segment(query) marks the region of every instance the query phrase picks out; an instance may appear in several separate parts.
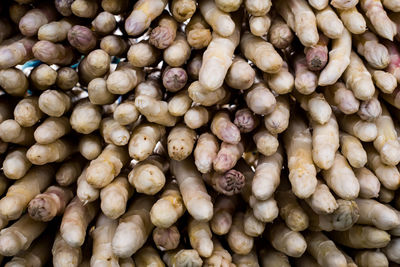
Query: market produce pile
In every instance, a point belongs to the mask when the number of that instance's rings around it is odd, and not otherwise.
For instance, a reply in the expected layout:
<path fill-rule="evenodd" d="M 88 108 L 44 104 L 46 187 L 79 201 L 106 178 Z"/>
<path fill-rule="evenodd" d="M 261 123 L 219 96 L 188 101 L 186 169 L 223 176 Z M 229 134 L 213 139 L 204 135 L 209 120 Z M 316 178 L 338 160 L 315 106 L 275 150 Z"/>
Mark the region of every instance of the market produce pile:
<path fill-rule="evenodd" d="M 8 0 L 0 2 L 0 90 L 0 255 L 2 266 L 148 266 L 189 267 L 202 266 L 227 267 L 236 266 L 367 267 L 400 266 L 400 102 L 400 0 L 152 0 Z"/>

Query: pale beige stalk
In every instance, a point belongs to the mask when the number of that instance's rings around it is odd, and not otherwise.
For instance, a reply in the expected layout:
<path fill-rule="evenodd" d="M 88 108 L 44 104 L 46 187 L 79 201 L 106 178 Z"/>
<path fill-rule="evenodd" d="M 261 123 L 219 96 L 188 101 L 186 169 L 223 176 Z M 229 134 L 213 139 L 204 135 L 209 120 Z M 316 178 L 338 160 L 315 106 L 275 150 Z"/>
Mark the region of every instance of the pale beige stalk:
<path fill-rule="evenodd" d="M 291 0 L 289 1 L 281 1 L 277 2 L 275 6 L 278 12 L 284 19 L 289 26 L 296 34 L 300 40 L 303 45 L 307 47 L 314 45 L 319 41 L 316 19 L 314 13 L 311 8 L 305 0 L 298 1 L 296 0 Z"/>
<path fill-rule="evenodd" d="M 112 219 L 116 219 L 125 213 L 128 200 L 132 196 L 134 192 L 134 188 L 130 185 L 126 176 L 121 175 L 116 178 L 109 184 L 105 187 L 101 189 L 100 194 L 101 203 L 100 207 L 103 213 L 108 217 Z"/>
<path fill-rule="evenodd" d="M 267 115 L 271 113 L 275 110 L 276 106 L 276 101 L 275 97 L 266 85 L 265 83 L 255 83 L 250 89 L 246 91 L 244 98 L 248 107 L 255 113 L 261 115 Z"/>
<path fill-rule="evenodd" d="M 168 108 L 168 103 L 165 101 L 158 100 L 149 96 L 145 95 L 140 95 L 135 98 L 135 105 L 139 112 L 146 117 L 149 122 L 153 122 L 165 126 L 170 126 L 168 127 L 174 126 L 177 122 L 177 118 L 169 113 Z"/>
<path fill-rule="evenodd" d="M 314 93 L 308 95 L 304 95 L 294 92 L 295 97 L 299 101 L 300 105 L 308 114 L 311 120 L 318 124 L 323 125 L 327 123 L 331 120 L 332 114 L 332 110 L 329 104 L 326 100 L 323 94 L 314 92 Z"/>
<path fill-rule="evenodd" d="M 211 115 L 208 109 L 202 106 L 195 106 L 191 108 L 187 110 L 187 111 L 184 115 L 184 122 L 188 127 L 192 129 L 196 129 L 201 127 L 207 124 L 210 119 L 210 115 Z"/>
<path fill-rule="evenodd" d="M 287 267 L 291 266 L 288 258 L 284 253 L 280 252 L 277 251 L 272 248 L 266 248 L 268 249 L 263 249 L 259 251 L 259 255 L 261 266 L 282 267 Z"/>
<path fill-rule="evenodd" d="M 98 129 L 100 125 L 101 121 L 101 112 L 99 107 L 93 104 L 86 100 L 78 103 L 73 109 L 70 118 L 70 123 L 72 128 L 79 133 L 85 134 L 89 134 Z"/>
<path fill-rule="evenodd" d="M 51 183 L 53 178 L 54 172 L 54 168 L 50 164 L 45 166 L 40 166 L 32 168 L 27 172 L 25 176 L 18 180 L 12 185 L 8 189 L 6 194 L 0 201 L 0 215 L 5 219 L 9 220 L 13 220 L 18 219 L 28 206 L 29 201 L 33 199 L 37 195 L 44 191 Z"/>
<path fill-rule="evenodd" d="M 211 256 L 213 251 L 212 233 L 208 222 L 204 222 L 195 220 L 193 218 L 189 218 L 188 227 L 188 233 L 191 246 L 199 253 L 199 255 L 206 258 Z"/>
<path fill-rule="evenodd" d="M 355 262 L 358 266 L 362 267 L 377 266 L 389 266 L 389 262 L 388 259 L 383 252 L 378 251 L 374 251 L 364 250 L 362 251 L 358 251 L 355 256 Z"/>
<path fill-rule="evenodd" d="M 0 137 L 2 141 L 6 144 L 9 143 L 13 143 L 22 145 L 27 146 L 33 145 L 35 141 L 34 138 L 34 128 L 30 127 L 21 127 L 19 123 L 17 121 L 10 119 L 3 121 L 0 125 Z"/>
<path fill-rule="evenodd" d="M 128 51 L 127 56 L 128 61 L 135 67 L 141 68 L 146 67 L 152 66 L 153 65 L 157 62 L 159 61 L 160 53 L 160 52 L 157 48 L 153 46 L 147 40 L 143 40 L 139 42 L 131 45 Z"/>
<path fill-rule="evenodd" d="M 52 262 L 54 267 L 63 267 L 70 266 L 77 267 L 80 263 L 82 259 L 82 255 L 81 248 L 74 248 L 68 245 L 62 237 L 60 233 L 58 231 L 51 250 L 52 254 Z"/>
<path fill-rule="evenodd" d="M 40 124 L 36 129 L 34 133 L 34 136 L 37 143 L 42 144 L 48 144 L 52 143 L 61 137 L 69 133 L 71 129 L 70 122 L 69 124 L 69 119 L 66 117 L 49 117 Z"/>
<path fill-rule="evenodd" d="M 192 249 L 179 249 L 178 247 L 178 249 L 165 253 L 163 257 L 164 262 L 166 263 L 168 267 L 181 266 L 186 266 L 199 267 L 203 266 L 203 261 L 196 250 Z"/>
<path fill-rule="evenodd" d="M 102 188 L 111 183 L 114 179 L 120 172 L 123 166 L 127 164 L 129 160 L 128 152 L 126 147 L 118 147 L 109 143 L 104 149 L 100 155 L 94 160 L 91 161 L 87 169 L 86 178 L 87 182 L 96 188 Z"/>
<path fill-rule="evenodd" d="M 115 94 L 125 94 L 131 91 L 140 83 L 144 81 L 144 73 L 142 69 L 134 66 L 130 63 L 126 62 L 120 62 L 117 67 L 116 71 L 112 72 L 107 78 L 107 89 L 110 93 Z"/>
<path fill-rule="evenodd" d="M 386 68 L 390 61 L 389 54 L 387 48 L 383 44 L 379 43 L 378 37 L 373 33 L 369 31 L 367 31 L 360 35 L 355 35 L 353 39 L 357 48 L 357 52 L 362 56 L 363 56 L 370 66 L 376 69 L 381 69 Z"/>
<path fill-rule="evenodd" d="M 113 114 L 113 118 L 121 125 L 128 125 L 133 123 L 136 122 L 139 117 L 140 114 L 132 100 L 128 100 L 124 102 L 123 102 L 117 106 Z"/>
<path fill-rule="evenodd" d="M 322 171 L 322 175 L 328 186 L 341 198 L 346 200 L 350 200 L 355 199 L 358 195 L 360 190 L 360 186 L 357 179 L 354 174 L 352 169 L 347 162 L 344 156 L 337 152 L 335 155 L 334 161 L 332 166 L 330 169 Z"/>
<path fill-rule="evenodd" d="M 331 39 L 335 39 L 340 38 L 343 32 L 344 28 L 342 21 L 340 20 L 338 16 L 332 8 L 328 5 L 326 5 L 323 9 L 319 9 L 319 10 L 315 12 L 317 24 L 318 27 L 324 34 L 325 35 Z"/>
<path fill-rule="evenodd" d="M 295 76 L 295 82 L 294 80 L 295 89 L 301 94 L 305 95 L 309 95 L 313 93 L 316 89 L 318 85 L 318 75 L 314 72 L 310 71 L 307 64 L 307 60 L 304 54 L 299 54 L 295 56 L 293 64 L 294 64 Z"/>
<path fill-rule="evenodd" d="M 355 115 L 349 115 L 341 116 L 341 115 L 337 117 L 339 124 L 340 128 L 347 133 L 356 137 L 361 141 L 366 142 L 371 142 L 375 140 L 377 136 L 377 128 L 375 123 L 371 122 L 363 121 L 359 116 Z"/>
<path fill-rule="evenodd" d="M 122 258 L 130 257 L 144 245 L 154 227 L 150 220 L 150 209 L 156 199 L 150 196 L 140 196 L 133 201 L 125 214 L 121 218 L 112 240 L 112 250 L 115 255 Z"/>
<path fill-rule="evenodd" d="M 210 222 L 210 226 L 213 233 L 217 235 L 224 235 L 228 233 L 232 225 L 232 218 L 235 210 L 238 203 L 238 197 L 234 195 L 235 196 L 226 196 L 221 194 L 216 198 L 214 208 L 214 213 L 213 217 Z"/>
<path fill-rule="evenodd" d="M 53 162 L 62 162 L 68 157 L 75 152 L 76 148 L 71 140 L 66 138 L 62 138 L 55 141 L 55 142 L 48 144 L 40 144 L 36 143 L 27 150 L 26 156 L 30 162 L 36 165 L 42 165 Z"/>
<path fill-rule="evenodd" d="M 27 159 L 26 154 L 27 149 L 22 147 L 9 152 L 6 156 L 4 160 L 2 165 L 4 174 L 7 178 L 15 180 L 22 178 L 25 175 L 32 165 L 30 161 Z"/>
<path fill-rule="evenodd" d="M 13 256 L 24 250 L 27 250 L 35 239 L 46 229 L 47 224 L 43 222 L 34 221 L 27 213 L 15 222 L 8 227 L 1 230 L 0 233 L 0 251 L 2 255 L 7 256 Z"/>
<path fill-rule="evenodd" d="M 273 225 L 269 230 L 268 237 L 270 241 L 272 246 L 277 250 L 289 256 L 294 257 L 300 257 L 306 250 L 307 244 L 302 234 L 298 232 L 291 231 L 288 227 L 284 225 L 285 224 L 281 222 Z"/>
<path fill-rule="evenodd" d="M 147 195 L 154 195 L 160 191 L 165 185 L 166 179 L 164 172 L 168 169 L 168 163 L 162 158 L 160 156 L 154 155 L 136 164 L 131 171 L 128 176 L 129 183 L 134 186 L 137 192 L 146 194 Z"/>
<path fill-rule="evenodd" d="M 27 97 L 18 102 L 14 109 L 14 117 L 15 121 L 19 123 L 22 127 L 30 127 L 37 123 L 40 120 L 43 115 L 42 111 L 40 110 L 38 102 L 39 98 L 35 97 L 31 96 L 33 97 Z"/>
<path fill-rule="evenodd" d="M 170 98 L 168 102 L 168 110 L 171 115 L 180 117 L 186 114 L 192 104 L 192 100 L 189 96 L 187 90 L 182 90 Z"/>
<path fill-rule="evenodd" d="M 163 51 L 163 58 L 164 60 L 169 66 L 174 67 L 178 67 L 183 65 L 189 58 L 191 53 L 191 49 L 189 44 L 184 33 L 180 32 L 177 32 L 177 35 L 173 43 L 167 48 Z"/>
<path fill-rule="evenodd" d="M 95 188 L 86 181 L 87 166 L 85 168 L 80 175 L 77 180 L 77 185 L 76 194 L 80 200 L 84 203 L 87 203 L 92 202 L 98 199 L 100 195 L 100 189 Z"/>
<path fill-rule="evenodd" d="M 285 94 L 289 93 L 293 90 L 294 86 L 294 77 L 290 71 L 289 73 L 288 65 L 286 61 L 284 61 L 282 66 L 279 72 L 271 74 L 265 73 L 263 75 L 264 81 L 266 81 L 270 89 L 274 91 L 275 93 L 280 94 Z"/>
<path fill-rule="evenodd" d="M 344 267 L 348 265 L 346 259 L 339 249 L 336 246 L 332 240 L 331 240 L 323 234 L 319 232 L 309 232 L 305 234 L 305 238 L 307 242 L 307 250 L 318 262 L 322 266 L 342 266 Z"/>
<path fill-rule="evenodd" d="M 86 203 L 86 205 L 83 204 L 78 197 L 75 197 L 68 205 L 65 210 L 61 223 L 60 228 L 60 233 L 62 237 L 66 242 L 70 246 L 76 248 L 82 246 L 85 240 L 88 225 L 94 218 L 98 210 L 98 203 L 94 202 Z"/>
<path fill-rule="evenodd" d="M 152 20 L 153 20 L 161 14 L 168 2 L 169 1 L 163 0 L 142 0 L 135 3 L 133 10 L 125 21 L 125 29 L 129 36 L 130 35 L 135 36 L 139 35 L 145 31 L 150 25 Z"/>
<path fill-rule="evenodd" d="M 344 132 L 340 132 L 340 142 L 341 152 L 343 156 L 347 159 L 350 165 L 354 168 L 360 168 L 364 166 L 367 162 L 367 154 L 358 138 L 352 135 L 348 134 Z"/>
<path fill-rule="evenodd" d="M 219 145 L 217 140 L 215 136 L 209 133 L 204 133 L 199 136 L 195 149 L 193 153 L 195 164 L 198 170 L 202 173 L 207 173 L 211 171 L 213 166 L 213 162 L 217 156 L 219 149 Z"/>
<path fill-rule="evenodd" d="M 118 256 L 114 255 L 112 250 L 111 243 L 117 227 L 118 225 L 118 221 L 109 218 L 101 213 L 97 219 L 95 227 L 93 231 L 91 231 L 91 236 L 93 240 L 93 246 L 92 253 L 90 261 L 90 266 L 119 266 L 118 261 Z"/>
<path fill-rule="evenodd" d="M 309 217 L 309 226 L 310 230 L 315 231 L 334 231 L 344 231 L 350 229 L 356 222 L 359 216 L 359 212 L 357 204 L 353 201 L 345 200 L 341 199 L 337 199 L 338 208 L 332 213 L 328 214 L 319 215 L 315 213 L 309 208 L 305 204 L 303 207 L 307 213 Z"/>
<path fill-rule="evenodd" d="M 331 192 L 330 191 L 327 185 L 322 182 L 323 181 L 318 180 L 318 184 L 314 193 L 309 198 L 305 199 L 305 200 L 312 210 L 317 214 L 330 214 L 334 212 L 339 206 L 335 198 Z"/>
<path fill-rule="evenodd" d="M 391 21 L 384 9 L 381 1 L 367 0 L 360 0 L 360 5 L 366 16 L 369 20 L 378 34 L 384 38 L 388 39 L 392 41 L 394 36 L 397 32 L 396 26 L 393 21 Z"/>
<path fill-rule="evenodd" d="M 187 35 L 187 40 L 190 46 L 195 49 L 200 49 L 204 48 L 208 46 L 212 39 L 212 34 L 210 28 L 210 27 L 201 14 L 198 10 L 191 18 L 185 29 L 186 37 Z M 218 5 L 218 1 L 216 1 L 217 6 Z"/>
<path fill-rule="evenodd" d="M 332 113 L 328 122 L 324 124 L 320 124 L 312 119 L 311 124 L 312 129 L 313 127 L 312 140 L 312 154 L 314 163 L 320 168 L 325 170 L 331 168 L 334 162 L 335 154 L 339 147 L 339 127 L 335 117 Z"/>
<path fill-rule="evenodd" d="M 280 176 L 283 163 L 283 150 L 280 146 L 275 154 L 268 156 L 263 156 L 259 158 L 253 179 L 252 184 L 252 193 L 257 199 L 262 200 L 266 200 L 272 197 L 274 193 L 280 182 Z"/>
<path fill-rule="evenodd" d="M 224 86 L 221 87 L 214 91 L 210 91 L 206 89 L 201 85 L 199 81 L 195 81 L 189 86 L 188 90 L 189 96 L 193 101 L 206 107 L 211 106 L 229 99 L 230 95 L 230 93 L 228 89 Z"/>
<path fill-rule="evenodd" d="M 287 226 L 290 230 L 299 232 L 304 230 L 308 228 L 309 219 L 307 215 L 301 207 L 297 201 L 296 196 L 291 192 L 293 191 L 277 191 L 275 194 L 276 199 L 278 204 L 280 216 L 285 222 Z"/>
<path fill-rule="evenodd" d="M 346 84 L 346 87 L 352 90 L 356 98 L 362 100 L 366 100 L 370 99 L 374 95 L 375 89 L 372 79 L 371 75 L 366 68 L 364 64 L 360 58 L 355 52 L 351 52 L 350 59 L 350 63 L 347 68 L 343 75 L 343 79 Z"/>
<path fill-rule="evenodd" d="M 241 57 L 239 56 L 235 56 L 233 60 L 233 62 L 228 71 L 225 78 L 225 81 L 229 87 L 236 89 L 243 90 L 249 89 L 253 84 L 255 79 L 255 72 L 253 68 Z"/>
<path fill-rule="evenodd" d="M 208 0 L 201 0 L 199 3 L 199 8 L 204 18 L 217 34 L 226 37 L 231 36 L 234 32 L 235 24 L 229 13 L 219 10 L 217 6 L 214 1 Z"/>
<path fill-rule="evenodd" d="M 273 18 L 272 23 L 267 35 L 268 39 L 274 47 L 278 48 L 279 49 L 284 49 L 288 47 L 292 42 L 294 35 L 291 30 L 290 28 L 282 18 L 281 16 L 277 15 Z"/>
<path fill-rule="evenodd" d="M 289 125 L 290 111 L 289 99 L 285 96 L 278 96 L 276 99 L 276 105 L 274 110 L 269 114 L 265 116 L 264 117 L 264 122 L 265 126 L 269 131 L 269 132 L 273 134 L 277 134 L 281 133 L 287 129 Z"/>
<path fill-rule="evenodd" d="M 316 171 L 312 158 L 312 137 L 308 127 L 305 123 L 299 116 L 296 116 L 291 119 L 288 130 L 285 132 L 283 137 L 288 159 L 289 179 L 292 185 L 292 189 L 295 195 L 300 198 L 306 198 L 312 195 L 315 190 L 317 184 Z"/>
<path fill-rule="evenodd" d="M 232 32 L 226 37 L 217 33 L 213 33 L 211 41 L 203 55 L 201 68 L 199 74 L 199 81 L 205 89 L 210 91 L 214 91 L 221 87 L 223 84 L 228 71 L 233 62 L 232 59 L 234 52 L 235 48 L 239 45 L 240 39 L 240 29 L 238 21 L 236 19 L 236 23 L 232 22 L 234 27 Z M 202 4 L 203 3 L 209 0 L 203 0 Z M 218 19 L 224 18 L 221 15 Z M 201 5 L 200 3 L 200 11 L 201 9 Z"/>
<path fill-rule="evenodd" d="M 201 176 L 191 159 L 184 159 L 186 160 L 180 161 L 171 160 L 170 165 L 170 169 L 172 174 L 174 175 L 178 182 L 179 188 L 182 195 L 183 200 L 186 207 L 194 219 L 201 221 L 208 221 L 212 218 L 213 212 L 213 206 L 210 195 L 208 194 Z"/>
<path fill-rule="evenodd" d="M 373 171 L 378 178 L 382 185 L 391 190 L 395 190 L 399 188 L 400 184 L 400 175 L 399 171 L 396 167 L 392 166 L 385 165 L 382 161 L 380 156 L 376 150 L 370 145 L 365 145 L 365 149 L 367 153 L 367 165 L 369 169 Z"/>
<path fill-rule="evenodd" d="M 103 119 L 100 125 L 100 133 L 103 137 L 105 142 L 109 144 L 113 144 L 117 146 L 123 146 L 127 144 L 128 144 L 130 138 L 130 134 L 127 128 L 122 125 L 120 125 L 117 121 L 110 117 L 108 117 Z"/>
<path fill-rule="evenodd" d="M 250 16 L 249 21 L 250 32 L 254 35 L 257 36 L 263 36 L 267 34 L 271 24 L 271 20 L 270 16 L 266 15 L 258 16 Z"/>
<path fill-rule="evenodd" d="M 154 225 L 158 227 L 167 228 L 172 226 L 185 212 L 185 208 L 182 197 L 177 184 L 173 182 L 169 182 L 165 187 L 163 192 L 160 197 L 151 209 L 150 214 L 151 220 Z"/>
<path fill-rule="evenodd" d="M 283 60 L 270 43 L 264 40 L 260 37 L 254 35 L 246 31 L 241 38 L 240 43 L 240 47 L 242 52 L 245 57 L 253 62 L 258 68 L 264 72 L 271 73 L 277 73 L 281 68 L 283 64 Z"/>
<path fill-rule="evenodd" d="M 142 161 L 149 157 L 152 153 L 157 143 L 165 134 L 165 128 L 157 124 L 151 123 L 143 123 L 133 129 L 131 136 L 128 147 L 130 157 L 138 161 Z"/>
<path fill-rule="evenodd" d="M 22 71 L 14 68 L 10 68 L 6 69 L 0 70 L 0 86 L 9 94 L 15 96 L 23 96 L 26 92 L 28 88 L 29 84 L 27 77 L 26 77 Z"/>
<path fill-rule="evenodd" d="M 334 84 L 323 88 L 323 92 L 326 99 L 330 105 L 335 106 L 344 114 L 352 114 L 356 113 L 359 109 L 360 104 L 359 100 L 355 98 L 354 93 L 350 90 L 346 88 L 345 84 L 341 82 L 338 82 Z"/>
<path fill-rule="evenodd" d="M 79 141 L 79 151 L 84 158 L 88 160 L 92 160 L 96 158 L 102 151 L 102 142 L 101 138 L 95 135 L 89 134 L 85 134 L 87 135 L 83 135 Z"/>
<path fill-rule="evenodd" d="M 388 207 L 375 200 L 371 199 L 361 199 L 359 198 L 355 200 L 359 209 L 360 216 L 357 221 L 358 224 L 372 225 L 382 230 L 390 230 L 399 226 L 400 224 L 400 219 L 398 215 L 395 211 Z"/>
<path fill-rule="evenodd" d="M 382 162 L 387 165 L 393 166 L 397 165 L 400 161 L 400 142 L 399 144 L 397 133 L 394 126 L 392 118 L 386 107 L 382 104 L 382 114 L 376 119 L 375 123 L 377 127 L 377 137 L 373 142 L 375 149 L 379 152 Z"/>
<path fill-rule="evenodd" d="M 358 169 L 354 169 L 354 172 L 359 182 L 360 186 L 360 190 L 359 197 L 367 199 L 372 198 L 378 198 L 381 186 L 381 185 L 378 178 L 368 169 L 364 167 Z"/>
<path fill-rule="evenodd" d="M 220 149 L 217 154 L 216 158 L 213 161 L 213 167 L 215 171 L 222 173 L 228 171 L 234 167 L 239 159 L 240 159 L 244 152 L 244 144 L 242 141 L 235 145 L 234 145 L 224 142 L 221 143 Z"/>
<path fill-rule="evenodd" d="M 331 237 L 334 241 L 347 247 L 359 249 L 364 248 L 381 248 L 385 247 L 389 244 L 390 240 L 390 235 L 386 232 L 370 226 L 356 225 L 346 231 L 337 231 L 332 233 Z"/>
<path fill-rule="evenodd" d="M 91 103 L 97 105 L 102 105 L 111 104 L 115 101 L 117 96 L 109 92 L 107 88 L 106 80 L 103 78 L 95 78 L 89 82 L 87 92 L 88 90 L 88 96 Z"/>
<path fill-rule="evenodd" d="M 319 76 L 318 85 L 323 86 L 331 85 L 337 82 L 342 75 L 345 71 L 347 67 L 350 63 L 351 46 L 352 44 L 351 39 L 351 35 L 347 29 L 343 29 L 342 35 L 338 38 L 332 41 L 332 48 L 329 53 L 329 60 L 327 65 L 322 71 Z"/>
<path fill-rule="evenodd" d="M 234 216 L 231 228 L 226 238 L 230 248 L 235 253 L 242 255 L 248 254 L 252 249 L 254 244 L 254 238 L 250 236 L 247 235 L 244 231 L 244 224 L 243 220 L 245 215 L 241 212 L 236 212 Z"/>
<path fill-rule="evenodd" d="M 29 77 L 34 87 L 40 90 L 44 90 L 55 84 L 57 76 L 57 72 L 48 65 L 46 64 L 42 64 L 37 67 L 33 69 Z"/>

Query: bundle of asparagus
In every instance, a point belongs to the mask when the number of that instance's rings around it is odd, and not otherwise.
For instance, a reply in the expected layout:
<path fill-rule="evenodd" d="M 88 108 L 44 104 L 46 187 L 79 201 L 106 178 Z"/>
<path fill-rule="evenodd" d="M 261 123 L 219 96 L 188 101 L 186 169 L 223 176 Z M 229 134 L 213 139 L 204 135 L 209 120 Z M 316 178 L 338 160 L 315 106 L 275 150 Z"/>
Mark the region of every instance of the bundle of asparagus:
<path fill-rule="evenodd" d="M 0 161 L 0 261 L 3 266 L 160 266 L 176 267 L 337 266 L 400 266 L 400 47 L 400 1 L 394 0 L 140 0 L 136 2 L 127 0 L 7 0 L 0 2 Z"/>

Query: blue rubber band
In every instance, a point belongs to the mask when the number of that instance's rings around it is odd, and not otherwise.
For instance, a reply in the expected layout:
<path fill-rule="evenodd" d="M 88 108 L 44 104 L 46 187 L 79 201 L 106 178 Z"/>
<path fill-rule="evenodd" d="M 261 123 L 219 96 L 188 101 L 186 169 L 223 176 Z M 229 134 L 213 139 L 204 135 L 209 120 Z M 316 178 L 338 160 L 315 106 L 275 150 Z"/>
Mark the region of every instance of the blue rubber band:
<path fill-rule="evenodd" d="M 113 57 L 112 59 L 112 63 L 117 64 L 122 60 L 118 57 Z"/>
<path fill-rule="evenodd" d="M 23 70 L 27 69 L 25 68 L 29 68 L 33 67 L 34 68 L 40 65 L 41 64 L 43 63 L 39 60 L 29 60 L 31 61 L 27 61 L 22 67 Z"/>
<path fill-rule="evenodd" d="M 70 67 L 74 69 L 78 68 L 79 64 L 80 64 L 84 57 L 83 54 L 80 59 L 79 58 L 78 62 L 70 66 Z"/>

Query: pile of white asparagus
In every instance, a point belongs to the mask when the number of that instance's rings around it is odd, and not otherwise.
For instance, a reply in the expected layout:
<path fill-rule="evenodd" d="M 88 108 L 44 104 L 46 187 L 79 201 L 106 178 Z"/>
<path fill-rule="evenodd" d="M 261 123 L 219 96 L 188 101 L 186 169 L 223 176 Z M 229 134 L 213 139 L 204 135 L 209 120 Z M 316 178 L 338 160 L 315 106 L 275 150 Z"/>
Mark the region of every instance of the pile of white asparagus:
<path fill-rule="evenodd" d="M 5 267 L 75 266 L 228 267 L 315 267 L 373 267 L 400 266 L 400 0 L 129 0 L 2 0 L 0 6 L 0 260 Z"/>

